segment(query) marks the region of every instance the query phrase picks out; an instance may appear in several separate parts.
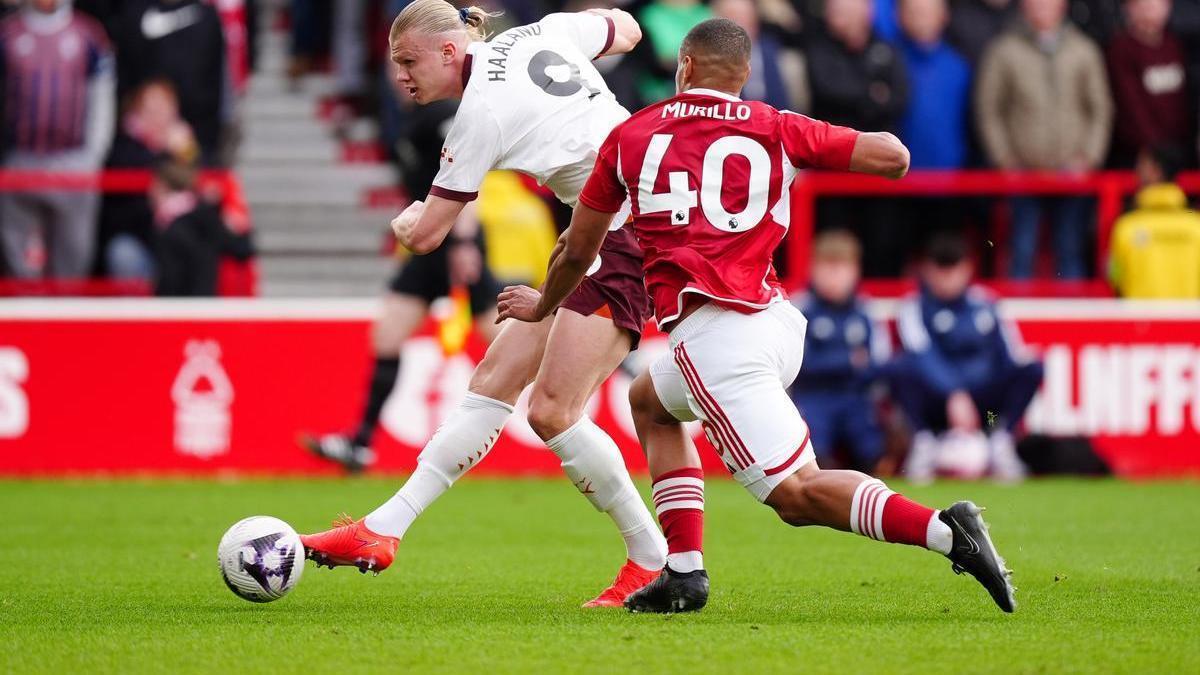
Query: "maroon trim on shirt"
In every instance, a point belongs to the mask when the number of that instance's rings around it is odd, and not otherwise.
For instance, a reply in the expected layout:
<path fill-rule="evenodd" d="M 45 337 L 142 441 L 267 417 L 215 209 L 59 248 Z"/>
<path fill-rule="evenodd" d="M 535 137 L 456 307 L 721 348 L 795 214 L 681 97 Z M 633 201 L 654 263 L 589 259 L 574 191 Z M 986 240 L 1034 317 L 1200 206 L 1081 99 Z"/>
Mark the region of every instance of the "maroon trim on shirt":
<path fill-rule="evenodd" d="M 763 470 L 765 475 L 774 475 L 779 473 L 792 465 L 800 456 L 806 448 L 809 442 L 809 432 L 806 431 L 805 437 L 794 454 L 782 463 L 772 468 Z"/>
<path fill-rule="evenodd" d="M 610 17 L 606 15 L 605 19 L 607 26 L 607 34 L 605 43 L 596 58 L 605 55 L 614 43 L 616 30 L 614 20 Z"/>
<path fill-rule="evenodd" d="M 464 89 L 466 88 L 470 77 L 473 63 L 473 54 L 467 53 L 464 59 L 462 73 L 462 85 Z"/>
<path fill-rule="evenodd" d="M 454 201 L 465 202 L 463 203 L 474 201 L 478 196 L 478 192 L 465 192 L 452 190 L 433 185 L 429 191 L 429 195 L 438 197 Z"/>

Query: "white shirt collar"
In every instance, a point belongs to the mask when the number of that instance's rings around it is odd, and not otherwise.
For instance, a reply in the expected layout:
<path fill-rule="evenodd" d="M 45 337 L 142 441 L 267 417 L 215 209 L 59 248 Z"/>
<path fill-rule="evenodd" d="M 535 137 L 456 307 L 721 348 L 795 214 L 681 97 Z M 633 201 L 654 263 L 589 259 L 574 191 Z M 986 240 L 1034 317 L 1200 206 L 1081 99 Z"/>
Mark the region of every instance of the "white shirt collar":
<path fill-rule="evenodd" d="M 734 102 L 741 102 L 741 98 L 728 93 L 705 88 L 692 88 L 681 93 L 685 95 L 698 95 L 715 97 Z"/>

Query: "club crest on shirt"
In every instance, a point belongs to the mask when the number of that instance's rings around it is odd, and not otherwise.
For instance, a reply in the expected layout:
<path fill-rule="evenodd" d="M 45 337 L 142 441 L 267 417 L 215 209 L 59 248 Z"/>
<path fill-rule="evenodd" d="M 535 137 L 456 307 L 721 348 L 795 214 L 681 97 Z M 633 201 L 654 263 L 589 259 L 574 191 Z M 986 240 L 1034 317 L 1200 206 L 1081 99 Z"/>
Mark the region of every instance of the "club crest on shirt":
<path fill-rule="evenodd" d="M 447 163 L 452 164 L 454 161 L 453 153 L 447 148 L 443 147 L 440 154 L 441 159 Z"/>

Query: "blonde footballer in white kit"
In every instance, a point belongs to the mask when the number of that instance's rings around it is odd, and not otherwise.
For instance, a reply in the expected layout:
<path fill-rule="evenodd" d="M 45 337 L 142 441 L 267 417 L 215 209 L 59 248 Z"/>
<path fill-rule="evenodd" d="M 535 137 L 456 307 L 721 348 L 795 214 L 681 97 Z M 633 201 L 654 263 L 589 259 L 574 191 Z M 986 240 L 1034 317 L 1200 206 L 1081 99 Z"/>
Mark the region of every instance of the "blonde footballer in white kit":
<path fill-rule="evenodd" d="M 650 310 L 641 275 L 641 251 L 618 213 L 586 280 L 555 315 L 536 323 L 507 322 L 473 375 L 467 396 L 423 449 L 415 472 L 395 496 L 360 521 L 342 520 L 334 529 L 302 538 L 310 558 L 327 565 L 350 565 L 377 572 L 391 565 L 399 540 L 419 514 L 489 452 L 521 392 L 533 381 L 529 417 L 531 426 L 559 458 L 566 475 L 596 508 L 610 516 L 626 543 L 627 560 L 612 585 L 586 606 L 619 606 L 627 596 L 656 577 L 665 563 L 666 542 L 630 479 L 617 445 L 583 413 L 586 402 L 637 343 Z M 612 128 L 628 117 L 590 61 L 600 55 L 627 52 L 642 36 L 634 19 L 620 9 L 553 14 L 534 24 L 512 28 L 484 42 L 488 14 L 477 8 L 457 9 L 442 0 L 418 0 L 405 8 L 391 27 L 390 46 L 399 84 L 420 104 L 450 98 L 462 99 L 442 152 L 442 165 L 425 202 L 415 202 L 391 223 L 400 243 L 417 254 L 428 253 L 443 243 L 465 205 L 475 199 L 485 174 L 492 169 L 512 169 L 531 175 L 572 207 L 590 174 L 600 146 Z"/>

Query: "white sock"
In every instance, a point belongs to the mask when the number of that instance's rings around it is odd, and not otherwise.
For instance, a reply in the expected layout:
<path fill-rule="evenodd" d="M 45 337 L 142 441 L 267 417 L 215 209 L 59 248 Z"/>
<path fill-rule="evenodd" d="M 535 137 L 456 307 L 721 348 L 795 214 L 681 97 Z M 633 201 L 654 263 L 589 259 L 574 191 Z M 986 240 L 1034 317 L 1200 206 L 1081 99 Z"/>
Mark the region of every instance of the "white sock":
<path fill-rule="evenodd" d="M 365 524 L 372 531 L 387 536 L 402 537 L 417 516 L 451 486 L 459 478 L 482 460 L 490 450 L 513 409 L 509 404 L 469 392 L 461 404 L 445 421 L 427 444 L 418 458 L 418 466 L 414 473 L 395 495 L 365 518 Z"/>
<path fill-rule="evenodd" d="M 704 568 L 701 551 L 685 551 L 687 552 L 672 553 L 667 556 L 667 566 L 676 572 L 685 573 Z"/>
<path fill-rule="evenodd" d="M 626 544 L 628 559 L 645 569 L 656 570 L 664 566 L 667 547 L 666 542 L 632 482 L 618 447 L 608 435 L 585 416 L 570 428 L 545 443 L 560 459 L 563 470 L 573 483 L 597 510 L 607 513 L 612 519 Z"/>
<path fill-rule="evenodd" d="M 935 515 L 930 521 L 927 528 L 926 537 L 926 548 L 948 556 L 952 549 L 953 541 L 953 532 L 950 527 L 939 518 L 940 511 L 935 511 Z"/>

